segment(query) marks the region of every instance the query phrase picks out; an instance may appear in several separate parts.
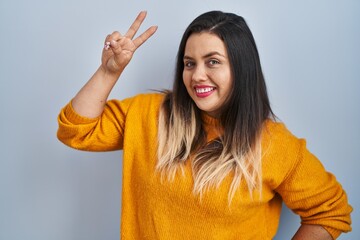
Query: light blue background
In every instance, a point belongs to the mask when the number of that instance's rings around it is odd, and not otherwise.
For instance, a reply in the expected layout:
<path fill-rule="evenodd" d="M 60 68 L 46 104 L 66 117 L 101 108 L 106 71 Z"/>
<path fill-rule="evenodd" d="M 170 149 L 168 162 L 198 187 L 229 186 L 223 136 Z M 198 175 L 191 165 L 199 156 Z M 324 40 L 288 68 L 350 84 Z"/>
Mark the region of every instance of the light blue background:
<path fill-rule="evenodd" d="M 143 45 L 138 51 L 111 94 L 111 98 L 122 98 L 152 89 L 167 88 L 171 86 L 176 53 L 181 35 L 192 19 L 206 11 L 216 9 L 234 12 L 245 17 L 256 39 L 268 87 L 273 110 L 295 135 L 307 139 L 309 149 L 319 157 L 327 169 L 335 174 L 348 194 L 350 202 L 355 210 L 352 215 L 353 223 L 353 232 L 343 235 L 339 239 L 360 239 L 360 186 L 359 141 L 360 129 L 360 70 L 360 1 L 353 0 L 243 1 L 197 1 L 193 0 L 173 1 L 162 0 L 150 1 L 49 0 L 0 0 L 0 190 L 0 240 L 76 240 L 119 239 L 121 192 L 121 152 L 101 153 L 90 153 L 73 150 L 61 144 L 56 138 L 58 112 L 76 93 L 99 66 L 104 37 L 114 30 L 125 32 L 139 11 L 144 9 L 148 10 L 148 17 L 142 29 L 151 25 L 158 25 L 159 29 L 155 36 Z M 289 239 L 299 226 L 299 219 L 289 211 L 284 211 L 276 240 Z M 253 231 L 262 226 L 254 226 Z"/>

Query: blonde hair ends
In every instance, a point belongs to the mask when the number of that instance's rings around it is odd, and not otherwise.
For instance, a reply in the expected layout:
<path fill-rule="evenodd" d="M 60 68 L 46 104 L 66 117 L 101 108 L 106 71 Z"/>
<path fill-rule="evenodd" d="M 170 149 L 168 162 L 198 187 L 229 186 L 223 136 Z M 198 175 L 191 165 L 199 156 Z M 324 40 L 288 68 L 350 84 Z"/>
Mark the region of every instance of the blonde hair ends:
<path fill-rule="evenodd" d="M 195 195 L 199 195 L 201 200 L 204 193 L 211 188 L 216 188 L 220 186 L 225 177 L 232 173 L 233 177 L 228 194 L 228 200 L 229 206 L 243 179 L 246 183 L 251 197 L 254 190 L 258 190 L 261 194 L 262 183 L 261 162 L 261 147 L 260 136 L 256 137 L 257 141 L 251 146 L 245 148 L 238 148 L 239 144 L 235 139 L 230 146 L 225 145 L 221 137 L 208 143 L 205 140 L 194 142 L 197 131 L 197 125 L 194 106 L 191 110 L 191 117 L 187 120 L 182 116 L 179 110 L 173 105 L 172 111 L 168 111 L 164 103 L 159 111 L 158 136 L 158 161 L 155 169 L 160 172 L 162 180 L 166 179 L 171 182 L 175 177 L 178 171 L 183 173 L 185 161 L 191 159 L 192 163 L 192 172 L 194 180 L 194 186 L 193 191 Z"/>

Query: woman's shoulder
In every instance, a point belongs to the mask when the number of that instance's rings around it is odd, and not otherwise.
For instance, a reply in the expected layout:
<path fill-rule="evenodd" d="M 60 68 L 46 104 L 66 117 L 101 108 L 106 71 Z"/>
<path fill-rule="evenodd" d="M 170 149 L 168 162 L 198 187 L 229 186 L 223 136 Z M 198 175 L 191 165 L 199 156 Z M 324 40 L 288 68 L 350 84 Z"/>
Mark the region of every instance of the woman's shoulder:
<path fill-rule="evenodd" d="M 264 138 L 268 138 L 272 140 L 283 141 L 296 141 L 301 140 L 293 134 L 287 127 L 285 123 L 274 120 L 269 119 L 265 121 L 262 133 L 263 137 Z"/>
<path fill-rule="evenodd" d="M 273 188 L 276 188 L 288 175 L 297 164 L 303 154 L 306 147 L 306 140 L 299 138 L 292 133 L 283 122 L 279 122 L 271 120 L 267 120 L 263 128 L 262 137 L 262 154 L 263 158 L 262 160 L 264 172 L 264 179 L 270 179 L 270 183 L 272 184 Z"/>
<path fill-rule="evenodd" d="M 305 139 L 299 138 L 292 133 L 287 127 L 285 123 L 272 120 L 267 120 L 264 125 L 262 133 L 262 145 L 263 149 L 267 149 L 271 153 L 272 153 L 278 156 L 290 154 L 293 155 L 298 153 L 301 146 L 306 144 Z"/>
<path fill-rule="evenodd" d="M 160 106 L 163 101 L 165 94 L 161 92 L 151 92 L 149 93 L 142 93 L 121 99 L 113 99 L 109 100 L 109 104 L 114 103 L 118 105 L 123 105 L 129 107 L 138 107 L 145 108 L 151 106 Z"/>
<path fill-rule="evenodd" d="M 151 92 L 147 93 L 143 93 L 137 94 L 133 96 L 126 98 L 120 101 L 142 102 L 162 102 L 165 96 L 166 95 L 162 92 Z"/>

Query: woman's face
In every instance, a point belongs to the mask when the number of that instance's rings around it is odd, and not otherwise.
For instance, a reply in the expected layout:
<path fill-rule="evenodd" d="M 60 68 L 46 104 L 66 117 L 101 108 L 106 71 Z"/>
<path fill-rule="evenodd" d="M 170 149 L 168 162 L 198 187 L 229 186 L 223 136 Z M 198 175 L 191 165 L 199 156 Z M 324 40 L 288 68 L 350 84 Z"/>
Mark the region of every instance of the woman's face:
<path fill-rule="evenodd" d="M 189 94 L 199 109 L 214 117 L 219 117 L 221 113 L 221 108 L 225 103 L 231 91 L 232 85 L 232 77 L 230 65 L 226 48 L 224 43 L 217 35 L 209 33 L 193 33 L 188 39 L 185 47 L 184 60 L 183 81 Z"/>

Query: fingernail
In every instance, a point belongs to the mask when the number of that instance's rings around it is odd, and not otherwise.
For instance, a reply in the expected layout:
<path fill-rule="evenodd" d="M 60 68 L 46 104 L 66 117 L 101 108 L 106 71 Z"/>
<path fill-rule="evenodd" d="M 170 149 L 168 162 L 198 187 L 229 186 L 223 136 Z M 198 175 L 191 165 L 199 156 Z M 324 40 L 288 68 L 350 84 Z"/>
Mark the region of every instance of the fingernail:
<path fill-rule="evenodd" d="M 110 42 L 106 42 L 104 46 L 104 49 L 107 50 L 110 48 Z"/>

